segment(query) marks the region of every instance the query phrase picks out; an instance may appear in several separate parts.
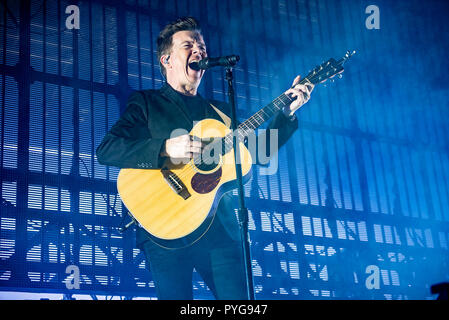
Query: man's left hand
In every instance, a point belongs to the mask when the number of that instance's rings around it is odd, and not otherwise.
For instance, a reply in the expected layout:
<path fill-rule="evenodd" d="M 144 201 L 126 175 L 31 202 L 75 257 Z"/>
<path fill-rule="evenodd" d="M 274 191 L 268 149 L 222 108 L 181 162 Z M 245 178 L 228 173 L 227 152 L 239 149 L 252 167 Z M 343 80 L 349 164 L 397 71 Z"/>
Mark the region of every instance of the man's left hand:
<path fill-rule="evenodd" d="M 288 106 L 284 107 L 283 111 L 286 116 L 290 117 L 303 105 L 309 101 L 311 93 L 314 89 L 314 85 L 310 82 L 303 84 L 299 84 L 301 77 L 298 75 L 293 82 L 292 88 L 288 89 L 285 93 L 287 95 L 291 98 L 295 100 Z"/>

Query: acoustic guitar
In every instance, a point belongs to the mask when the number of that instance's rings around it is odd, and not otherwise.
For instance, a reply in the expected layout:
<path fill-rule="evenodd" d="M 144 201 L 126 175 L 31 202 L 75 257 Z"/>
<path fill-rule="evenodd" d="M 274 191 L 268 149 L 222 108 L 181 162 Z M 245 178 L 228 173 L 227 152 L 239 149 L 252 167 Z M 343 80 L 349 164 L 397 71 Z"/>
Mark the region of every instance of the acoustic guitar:
<path fill-rule="evenodd" d="M 233 146 L 233 135 L 237 134 L 243 180 L 244 184 L 251 178 L 252 158 L 244 143 L 245 137 L 294 100 L 284 93 L 239 125 L 235 133 L 223 123 L 214 119 L 205 119 L 197 123 L 190 132 L 190 135 L 201 139 L 206 145 L 202 154 L 186 163 L 175 164 L 168 160 L 161 169 L 121 169 L 117 181 L 118 191 L 124 204 L 138 223 L 148 232 L 154 242 L 163 247 L 173 249 L 187 246 L 192 244 L 198 240 L 206 233 L 213 221 L 218 204 L 224 193 L 236 188 L 236 177 Z M 305 84 L 309 82 L 315 85 L 321 83 L 343 72 L 343 65 L 355 52 L 347 52 L 340 60 L 330 59 L 312 70 L 300 83 Z"/>

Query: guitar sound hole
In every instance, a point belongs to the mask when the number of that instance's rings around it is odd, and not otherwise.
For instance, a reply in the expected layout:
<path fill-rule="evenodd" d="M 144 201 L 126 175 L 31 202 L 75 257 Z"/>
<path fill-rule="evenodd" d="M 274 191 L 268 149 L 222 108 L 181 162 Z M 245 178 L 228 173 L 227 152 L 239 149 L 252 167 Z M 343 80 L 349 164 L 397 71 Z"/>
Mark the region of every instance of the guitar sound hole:
<path fill-rule="evenodd" d="M 209 163 L 210 161 L 205 162 L 203 157 L 197 156 L 199 157 L 194 158 L 194 164 L 197 169 L 202 172 L 207 172 L 212 171 L 220 165 L 220 160 L 217 160 L 218 163 L 217 164 L 214 160 L 212 163 Z"/>
<path fill-rule="evenodd" d="M 222 138 L 216 138 L 214 139 L 203 139 L 202 141 L 206 144 L 203 151 L 200 155 L 194 157 L 193 162 L 196 168 L 203 172 L 207 172 L 212 171 L 218 167 L 221 163 L 222 145 Z"/>

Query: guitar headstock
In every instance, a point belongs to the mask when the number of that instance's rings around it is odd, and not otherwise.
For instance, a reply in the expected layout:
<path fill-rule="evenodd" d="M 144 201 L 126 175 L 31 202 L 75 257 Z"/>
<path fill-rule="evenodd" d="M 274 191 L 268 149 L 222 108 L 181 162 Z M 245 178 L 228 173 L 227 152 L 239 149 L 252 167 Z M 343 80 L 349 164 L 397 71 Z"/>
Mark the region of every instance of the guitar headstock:
<path fill-rule="evenodd" d="M 347 51 L 345 55 L 340 59 L 338 61 L 332 58 L 320 65 L 313 69 L 307 76 L 303 81 L 309 81 L 314 84 L 322 83 L 331 78 L 342 73 L 344 69 L 343 65 L 355 54 L 355 51 Z"/>

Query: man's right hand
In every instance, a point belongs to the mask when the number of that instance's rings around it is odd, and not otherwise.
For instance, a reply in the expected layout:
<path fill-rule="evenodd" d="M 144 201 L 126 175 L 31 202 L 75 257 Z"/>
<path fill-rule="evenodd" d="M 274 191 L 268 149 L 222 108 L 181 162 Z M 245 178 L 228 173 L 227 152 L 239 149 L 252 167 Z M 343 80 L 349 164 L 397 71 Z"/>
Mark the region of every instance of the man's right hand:
<path fill-rule="evenodd" d="M 165 141 L 164 147 L 161 153 L 162 156 L 171 158 L 172 162 L 187 162 L 195 156 L 200 155 L 204 146 L 202 142 L 196 138 L 188 134 L 169 139 Z"/>

